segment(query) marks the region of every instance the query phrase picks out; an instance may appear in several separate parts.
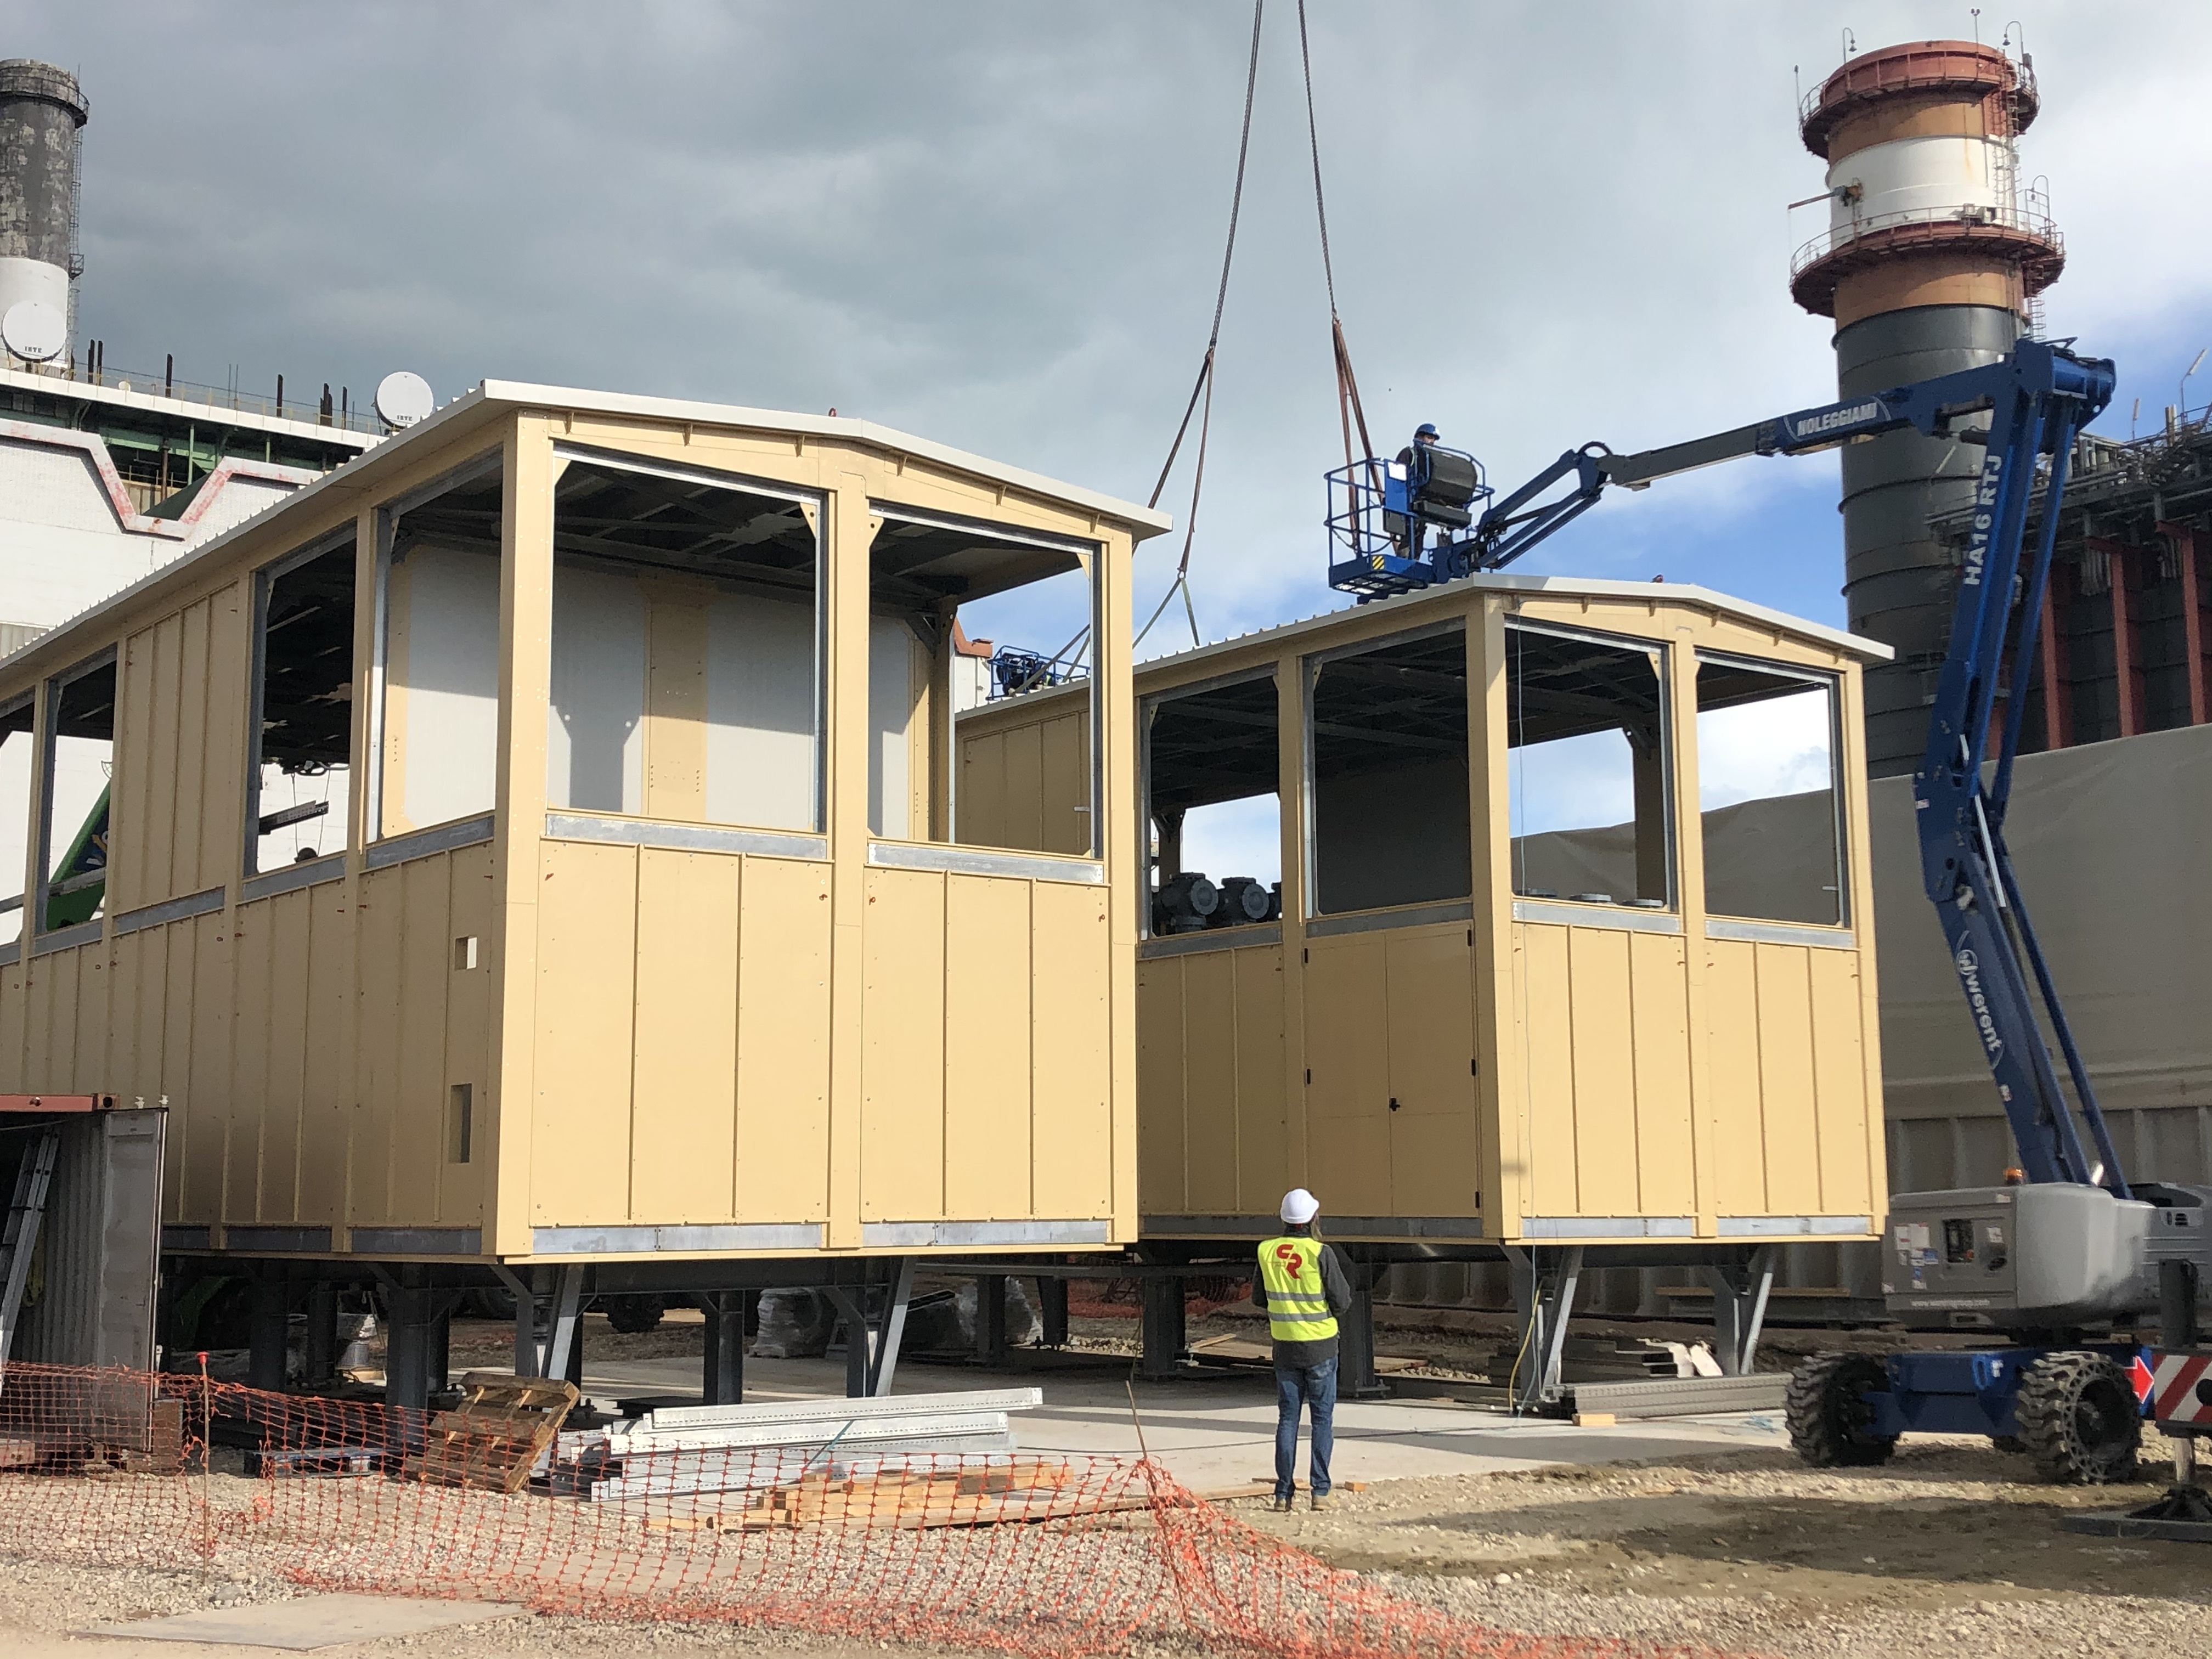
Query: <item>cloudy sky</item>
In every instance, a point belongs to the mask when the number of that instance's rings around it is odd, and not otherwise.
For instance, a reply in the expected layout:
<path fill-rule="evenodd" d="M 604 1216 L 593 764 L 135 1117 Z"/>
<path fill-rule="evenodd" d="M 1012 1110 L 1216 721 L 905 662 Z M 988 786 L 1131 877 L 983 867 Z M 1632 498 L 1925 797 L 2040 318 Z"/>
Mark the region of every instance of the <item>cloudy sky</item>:
<path fill-rule="evenodd" d="M 417 368 L 446 396 L 489 374 L 860 415 L 1127 496 L 1148 493 L 1205 341 L 1228 203 L 1251 9 L 1239 0 L 1036 3 L 277 5 L 0 0 L 0 55 L 44 57 L 76 70 L 88 93 L 82 322 L 122 370 L 176 356 L 185 379 L 364 388 L 394 367 Z M 1819 228 L 1820 166 L 1796 141 L 1794 100 L 1839 62 L 1847 26 L 1862 48 L 1929 33 L 1994 37 L 2018 14 L 2045 94 L 2021 173 L 2046 175 L 2071 262 L 2048 307 L 2051 328 L 2122 362 L 2112 429 L 2138 396 L 2151 422 L 2212 331 L 2212 265 L 2197 201 L 2212 151 L 2200 104 L 2212 9 L 2021 3 L 1974 19 L 1965 6 L 1311 3 L 1318 105 L 1341 308 L 1379 442 L 1431 418 L 1509 486 L 1565 447 L 1596 437 L 1628 448 L 1680 439 L 1831 396 L 1828 329 L 1788 299 L 1789 253 Z M 1194 561 L 1200 623 L 1212 638 L 1324 608 L 1320 478 L 1338 442 L 1291 0 L 1268 5 L 1249 182 L 1221 351 L 1212 454 Z M 1830 621 L 1842 620 L 1832 459 L 1743 464 L 1605 504 L 1529 568 L 1702 580 Z M 1174 555 L 1164 539 L 1146 556 L 1142 591 L 1157 593 Z"/>

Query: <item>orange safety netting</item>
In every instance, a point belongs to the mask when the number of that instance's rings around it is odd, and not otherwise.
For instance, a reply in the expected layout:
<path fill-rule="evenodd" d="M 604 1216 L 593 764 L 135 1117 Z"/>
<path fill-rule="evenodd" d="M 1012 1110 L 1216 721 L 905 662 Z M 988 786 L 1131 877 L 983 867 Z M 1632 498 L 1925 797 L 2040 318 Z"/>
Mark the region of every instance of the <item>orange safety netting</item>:
<path fill-rule="evenodd" d="M 203 1564 L 279 1576 L 308 1588 L 483 1598 L 608 1619 L 723 1621 L 907 1644 L 944 1644 L 1047 1659 L 1118 1653 L 1135 1640 L 1180 1637 L 1218 1652 L 1309 1659 L 1612 1659 L 1659 1651 L 1642 1644 L 1501 1632 L 1449 1614 L 1322 1562 L 1197 1498 L 1150 1461 L 864 1454 L 817 1447 L 730 1449 L 698 1437 L 656 1436 L 653 1449 L 611 1455 L 605 1437 L 533 1431 L 524 1419 L 468 1419 L 361 1402 L 265 1392 L 190 1376 L 14 1364 L 0 1385 L 0 1553 L 62 1563 L 178 1569 Z"/>

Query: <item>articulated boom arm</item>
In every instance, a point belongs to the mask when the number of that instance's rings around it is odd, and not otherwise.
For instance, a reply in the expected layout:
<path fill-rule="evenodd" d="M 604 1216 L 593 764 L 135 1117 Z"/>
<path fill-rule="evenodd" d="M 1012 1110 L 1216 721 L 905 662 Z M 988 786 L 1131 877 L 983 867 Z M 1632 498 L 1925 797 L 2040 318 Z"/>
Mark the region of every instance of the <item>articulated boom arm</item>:
<path fill-rule="evenodd" d="M 1638 490 L 1662 478 L 1745 455 L 1807 454 L 1904 428 L 1986 447 L 1953 630 L 1932 712 L 1928 750 L 1913 783 L 1924 877 L 2030 1181 L 2104 1185 L 2125 1199 L 2129 1188 L 2012 872 L 2002 831 L 2026 698 L 2008 698 L 1991 778 L 1984 782 L 2009 618 L 2016 598 L 2022 615 L 2014 660 L 2032 662 L 2074 439 L 2109 403 L 2116 377 L 2110 361 L 2080 357 L 2062 346 L 2025 338 L 1999 362 L 1807 410 L 1677 445 L 1625 455 L 1595 443 L 1567 452 L 1525 485 L 1474 517 L 1464 512 L 1424 519 L 1422 497 L 1398 467 L 1385 511 L 1383 463 L 1371 459 L 1331 475 L 1332 586 L 1372 599 L 1506 565 L 1596 503 L 1607 483 Z M 2037 1018 L 2039 1003 L 2058 1042 L 2097 1156 L 2087 1157 Z M 2041 456 L 2050 457 L 2045 506 L 2037 544 L 2022 557 L 2027 511 Z M 1574 488 L 1547 503 L 1538 499 L 1571 476 Z M 1987 412 L 1989 429 L 1957 423 Z"/>

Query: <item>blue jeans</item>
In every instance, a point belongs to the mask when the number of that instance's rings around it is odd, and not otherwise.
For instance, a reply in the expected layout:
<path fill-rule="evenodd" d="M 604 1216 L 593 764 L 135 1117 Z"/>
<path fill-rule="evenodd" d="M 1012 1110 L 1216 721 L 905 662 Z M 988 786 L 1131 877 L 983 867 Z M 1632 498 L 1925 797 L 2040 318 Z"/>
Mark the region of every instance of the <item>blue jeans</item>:
<path fill-rule="evenodd" d="M 1333 1449 L 1333 1418 L 1337 1390 L 1337 1360 L 1333 1358 L 1310 1367 L 1276 1367 L 1279 1411 L 1275 1455 L 1275 1498 L 1286 1501 L 1292 1497 L 1301 1407 L 1310 1408 L 1311 1417 L 1310 1488 L 1315 1498 L 1327 1494 L 1331 1488 L 1329 1462 Z"/>

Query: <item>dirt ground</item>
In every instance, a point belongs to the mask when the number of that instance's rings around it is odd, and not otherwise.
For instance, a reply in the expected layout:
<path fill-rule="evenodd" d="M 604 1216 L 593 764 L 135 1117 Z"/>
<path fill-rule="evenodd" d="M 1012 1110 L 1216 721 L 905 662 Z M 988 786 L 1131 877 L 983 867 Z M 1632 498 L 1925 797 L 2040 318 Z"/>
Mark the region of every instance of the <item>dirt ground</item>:
<path fill-rule="evenodd" d="M 1258 1500 L 1237 1503 L 1237 1514 L 1328 1561 L 1493 1626 L 1531 1632 L 1632 1637 L 1787 1659 L 1882 1659 L 1925 1650 L 1971 1652 L 1978 1659 L 2212 1655 L 2212 1547 L 2092 1538 L 2060 1530 L 2062 1515 L 2148 1501 L 2166 1474 L 2162 1441 L 2147 1436 L 2142 1484 L 2094 1491 L 2035 1484 L 2024 1462 L 1978 1442 L 1930 1437 L 1908 1443 L 1890 1464 L 1872 1470 L 1815 1471 L 1763 1447 L 1668 1462 L 1381 1482 L 1340 1496 L 1335 1512 L 1275 1516 Z M 20 1563 L 0 1570 L 0 1650 L 35 1659 L 173 1659 L 216 1650 L 67 1638 L 88 1624 L 293 1593 L 283 1581 Z M 530 1614 L 494 1624 L 343 1650 L 431 1659 L 592 1658 L 692 1650 L 848 1659 L 878 1650 L 842 1642 L 685 1625 L 621 1625 Z M 1506 1326 L 1493 1316 L 1455 1314 L 1442 1318 L 1384 1317 L 1382 1349 L 1423 1360 L 1430 1375 L 1478 1376 Z M 623 1337 L 595 1316 L 587 1321 L 586 1352 L 605 1359 L 672 1358 L 700 1351 L 697 1316 L 679 1314 L 650 1334 Z M 509 1328 L 492 1322 L 461 1322 L 453 1333 L 455 1364 L 500 1362 Z M 1881 1345 L 1881 1334 L 1782 1331 L 1767 1350 L 1773 1366 L 1819 1346 Z M 1134 1352 L 1133 1321 L 1077 1319 L 1075 1342 L 1095 1352 Z M 1227 1308 L 1191 1320 L 1191 1336 L 1253 1331 L 1249 1311 Z M 1694 1340 L 1698 1328 L 1622 1324 L 1620 1329 Z"/>

